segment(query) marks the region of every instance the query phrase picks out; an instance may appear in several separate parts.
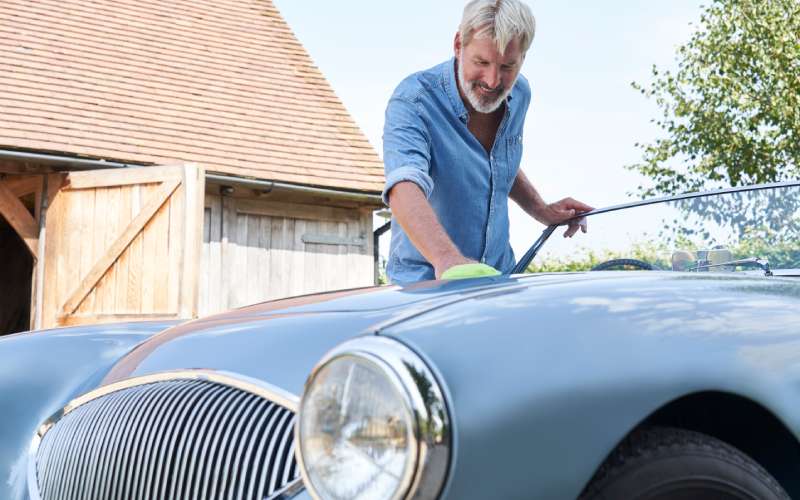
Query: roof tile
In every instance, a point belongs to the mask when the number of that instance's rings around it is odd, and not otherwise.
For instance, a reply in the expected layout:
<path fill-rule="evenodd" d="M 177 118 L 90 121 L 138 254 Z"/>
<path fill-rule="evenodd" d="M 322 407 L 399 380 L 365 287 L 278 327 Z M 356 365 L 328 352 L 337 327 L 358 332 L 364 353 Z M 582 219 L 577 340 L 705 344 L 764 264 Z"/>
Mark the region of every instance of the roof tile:
<path fill-rule="evenodd" d="M 0 138 L 0 147 L 11 147 L 146 164 L 197 162 L 211 171 L 286 182 L 373 192 L 382 190 L 383 172 L 379 157 L 270 0 L 3 0 L 0 4 Z"/>

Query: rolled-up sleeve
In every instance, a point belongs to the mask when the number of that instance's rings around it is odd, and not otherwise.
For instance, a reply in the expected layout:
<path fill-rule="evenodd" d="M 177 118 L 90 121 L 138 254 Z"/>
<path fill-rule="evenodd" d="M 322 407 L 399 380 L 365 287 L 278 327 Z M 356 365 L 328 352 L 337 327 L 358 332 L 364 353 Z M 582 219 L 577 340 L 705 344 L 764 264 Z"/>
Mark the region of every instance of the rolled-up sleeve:
<path fill-rule="evenodd" d="M 384 203 L 388 206 L 388 194 L 392 187 L 399 182 L 410 181 L 418 185 L 426 197 L 430 197 L 434 187 L 433 181 L 430 175 L 430 138 L 423 120 L 415 104 L 402 98 L 394 97 L 389 102 L 386 111 L 383 137 L 385 184 L 382 195 Z"/>

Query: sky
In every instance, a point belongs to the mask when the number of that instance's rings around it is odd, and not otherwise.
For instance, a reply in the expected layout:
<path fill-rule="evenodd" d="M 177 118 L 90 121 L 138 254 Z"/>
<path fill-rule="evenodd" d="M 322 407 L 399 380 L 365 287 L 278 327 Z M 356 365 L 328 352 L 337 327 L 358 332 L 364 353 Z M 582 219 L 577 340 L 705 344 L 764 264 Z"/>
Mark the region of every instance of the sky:
<path fill-rule="evenodd" d="M 536 35 L 521 71 L 532 85 L 532 102 L 526 120 L 521 167 L 547 202 L 570 196 L 597 207 L 624 203 L 645 179 L 623 167 L 641 160 L 641 152 L 634 143 L 652 141 L 660 132 L 650 121 L 660 115 L 656 104 L 632 88 L 630 82 L 649 83 L 653 64 L 661 68 L 674 67 L 676 48 L 689 40 L 702 9 L 700 0 L 671 0 L 667 2 L 628 0 L 601 2 L 594 0 L 528 0 L 537 21 Z M 385 105 L 397 84 L 407 76 L 453 57 L 453 40 L 465 2 L 461 0 L 405 0 L 399 3 L 382 0 L 272 0 L 380 156 Z M 524 252 L 544 227 L 527 216 L 511 202 L 511 243 L 518 256 Z M 382 238 L 382 253 L 389 244 Z"/>

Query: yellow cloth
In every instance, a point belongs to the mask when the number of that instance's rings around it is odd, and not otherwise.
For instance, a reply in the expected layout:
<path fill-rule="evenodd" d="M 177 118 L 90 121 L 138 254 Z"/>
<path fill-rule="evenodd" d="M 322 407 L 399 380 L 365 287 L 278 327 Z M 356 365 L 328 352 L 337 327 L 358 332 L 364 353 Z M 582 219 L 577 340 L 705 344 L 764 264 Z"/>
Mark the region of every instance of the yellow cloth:
<path fill-rule="evenodd" d="M 480 263 L 471 263 L 469 264 L 463 264 L 450 267 L 441 275 L 441 279 L 449 280 L 473 278 L 479 277 L 500 275 L 501 273 L 494 268 L 488 265 Z"/>

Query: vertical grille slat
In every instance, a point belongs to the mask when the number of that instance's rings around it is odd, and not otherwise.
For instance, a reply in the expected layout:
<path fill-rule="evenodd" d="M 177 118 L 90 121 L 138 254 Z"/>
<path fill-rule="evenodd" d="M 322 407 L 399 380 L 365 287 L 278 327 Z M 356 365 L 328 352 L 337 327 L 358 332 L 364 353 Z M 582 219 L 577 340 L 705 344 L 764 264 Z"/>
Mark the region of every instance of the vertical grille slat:
<path fill-rule="evenodd" d="M 112 444 L 107 448 L 104 459 L 101 465 L 100 476 L 101 480 L 95 490 L 96 494 L 96 498 L 112 498 L 112 489 L 114 485 L 109 481 L 105 479 L 112 475 L 119 456 L 118 452 L 120 447 L 124 443 L 125 431 L 132 417 L 132 412 L 125 412 L 122 416 L 112 411 L 108 413 L 118 418 L 113 418 L 113 425 L 109 432 Z M 133 398 L 136 398 L 140 391 L 126 391 L 119 403 L 123 408 L 127 408 Z"/>
<path fill-rule="evenodd" d="M 144 382 L 105 391 L 93 398 L 81 398 L 82 403 L 48 424 L 34 453 L 37 494 L 44 500 L 147 499 L 172 498 L 260 500 L 298 478 L 293 439 L 294 411 L 261 395 L 274 393 L 196 377 L 188 377 Z"/>

